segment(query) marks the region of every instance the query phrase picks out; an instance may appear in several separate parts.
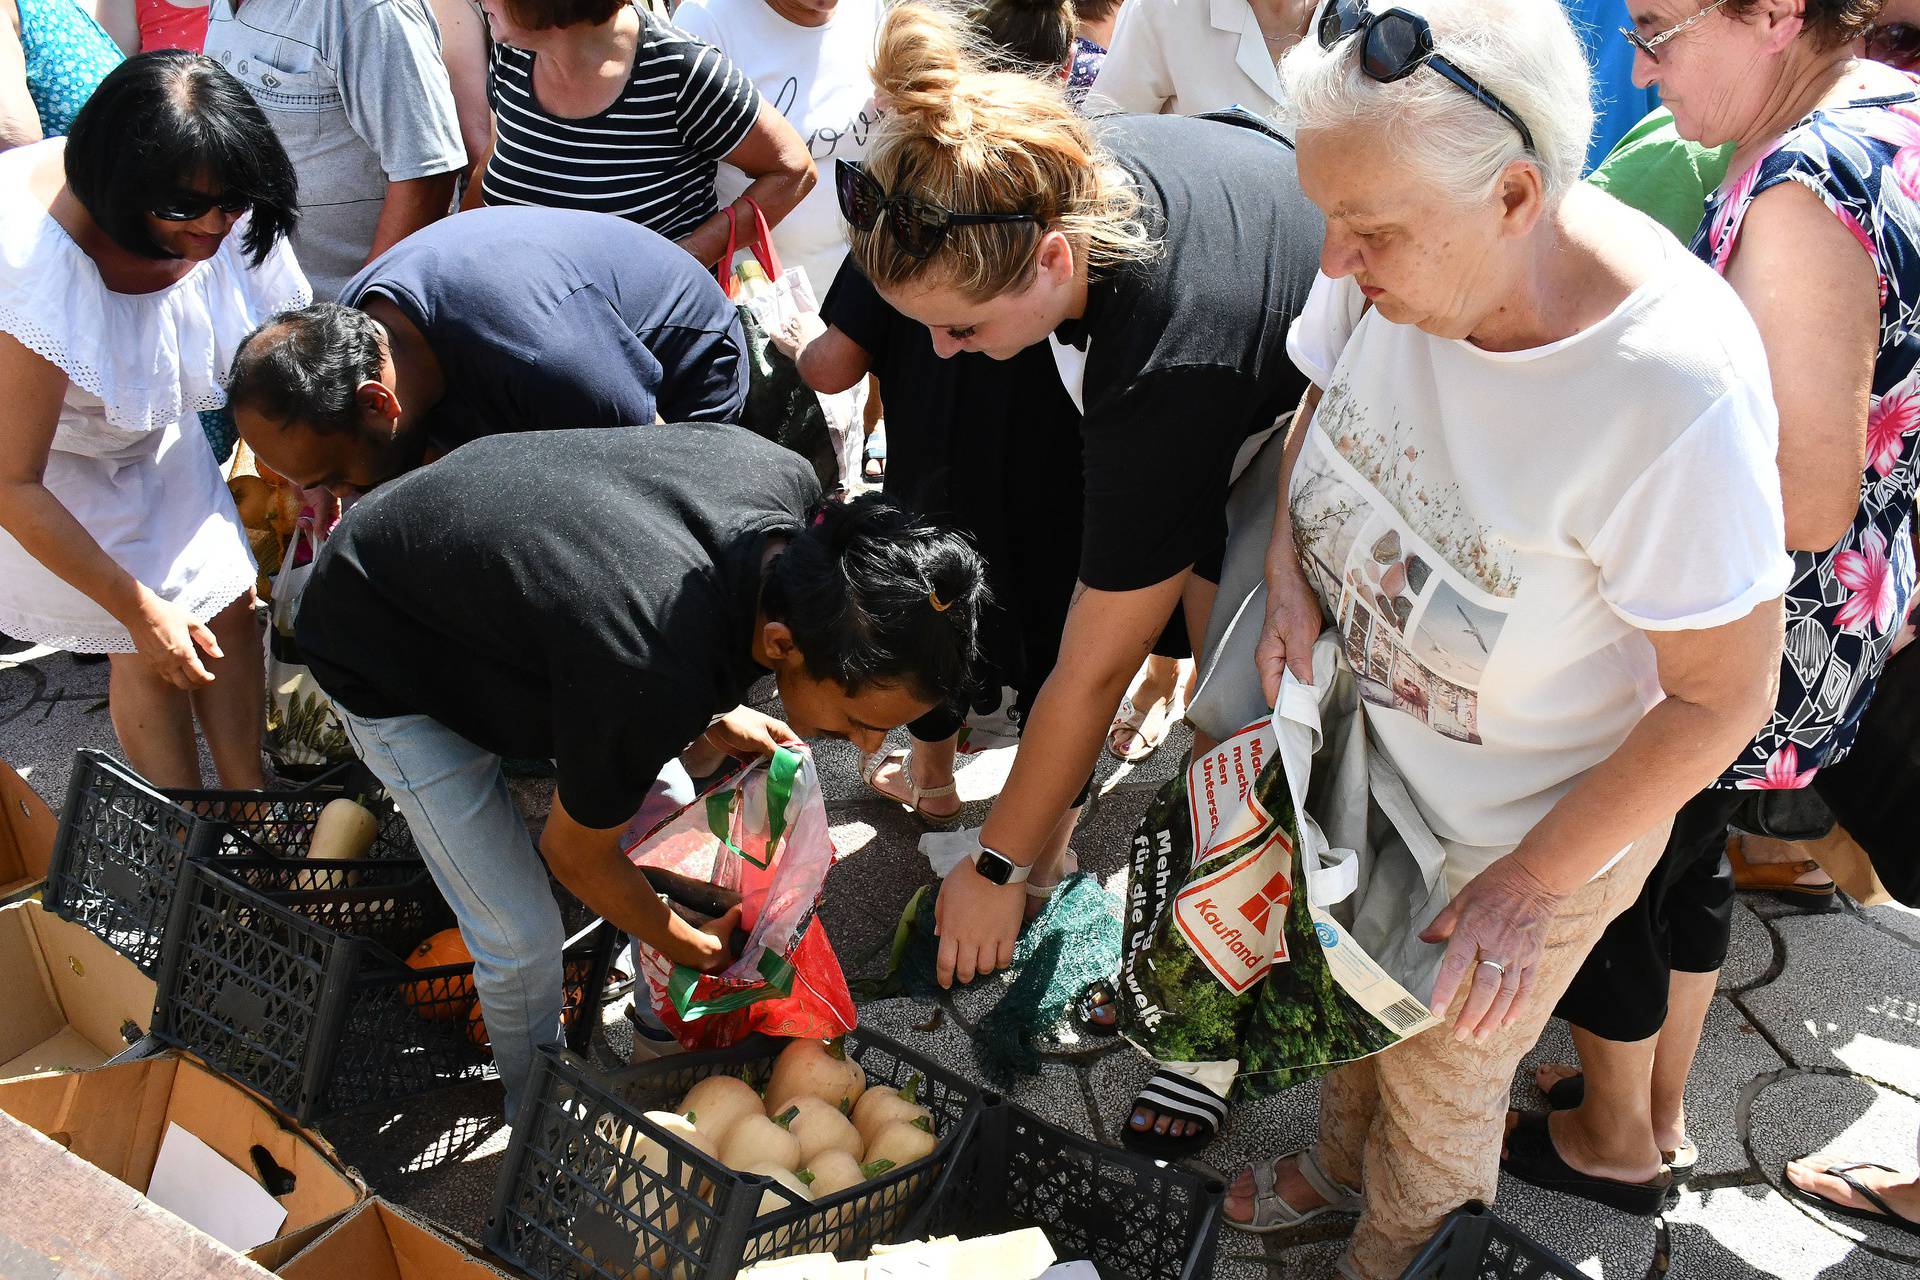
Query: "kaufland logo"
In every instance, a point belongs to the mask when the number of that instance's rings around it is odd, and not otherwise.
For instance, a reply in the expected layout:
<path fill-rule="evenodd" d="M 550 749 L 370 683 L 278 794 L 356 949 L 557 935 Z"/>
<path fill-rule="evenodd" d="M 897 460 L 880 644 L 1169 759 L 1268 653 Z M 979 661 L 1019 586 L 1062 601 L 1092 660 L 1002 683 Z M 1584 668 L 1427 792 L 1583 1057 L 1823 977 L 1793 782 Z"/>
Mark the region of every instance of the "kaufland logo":
<path fill-rule="evenodd" d="M 1175 898 L 1174 922 L 1200 959 L 1222 984 L 1235 993 L 1247 990 L 1263 976 L 1275 961 L 1287 959 L 1284 931 L 1275 917 L 1275 908 L 1281 908 L 1281 918 L 1291 899 L 1292 848 L 1284 833 L 1276 830 L 1268 840 L 1215 873 L 1188 886 Z"/>

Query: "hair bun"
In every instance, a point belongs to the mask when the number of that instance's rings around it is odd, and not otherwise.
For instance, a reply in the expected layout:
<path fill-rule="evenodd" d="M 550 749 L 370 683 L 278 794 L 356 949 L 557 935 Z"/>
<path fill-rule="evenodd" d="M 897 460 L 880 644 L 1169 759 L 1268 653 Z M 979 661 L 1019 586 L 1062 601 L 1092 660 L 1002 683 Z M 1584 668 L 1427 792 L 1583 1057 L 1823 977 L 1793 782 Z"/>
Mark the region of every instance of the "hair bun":
<path fill-rule="evenodd" d="M 978 70 L 963 32 L 944 12 L 925 5 L 907 3 L 890 10 L 881 29 L 873 75 L 877 91 L 886 99 L 890 111 L 916 118 L 921 129 L 947 145 L 958 145 L 969 136 L 972 115 L 962 88 L 967 73 Z"/>

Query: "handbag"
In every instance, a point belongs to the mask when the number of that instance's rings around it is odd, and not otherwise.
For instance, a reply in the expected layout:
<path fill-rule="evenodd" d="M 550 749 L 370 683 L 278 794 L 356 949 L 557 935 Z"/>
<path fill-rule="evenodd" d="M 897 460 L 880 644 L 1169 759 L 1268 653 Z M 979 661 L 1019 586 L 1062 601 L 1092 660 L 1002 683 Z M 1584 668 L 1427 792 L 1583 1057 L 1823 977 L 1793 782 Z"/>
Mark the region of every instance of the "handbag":
<path fill-rule="evenodd" d="M 841 483 L 839 454 L 828 412 L 820 397 L 804 382 L 795 363 L 775 346 L 770 336 L 797 314 L 818 312 L 803 270 L 783 270 L 765 215 L 756 202 L 747 200 L 753 210 L 758 234 L 750 252 L 763 270 L 766 286 L 750 289 L 733 268 L 739 248 L 736 215 L 731 205 L 725 209 L 729 225 L 727 251 L 716 267 L 716 275 L 731 301 L 735 301 L 747 349 L 749 389 L 741 420 L 743 427 L 800 455 L 812 465 L 824 493 L 831 494 Z"/>
<path fill-rule="evenodd" d="M 320 545 L 311 512 L 298 518 L 274 582 L 266 659 L 267 699 L 263 745 L 279 771 L 296 774 L 356 758 L 331 698 L 322 690 L 301 657 L 294 635 L 294 619 Z"/>

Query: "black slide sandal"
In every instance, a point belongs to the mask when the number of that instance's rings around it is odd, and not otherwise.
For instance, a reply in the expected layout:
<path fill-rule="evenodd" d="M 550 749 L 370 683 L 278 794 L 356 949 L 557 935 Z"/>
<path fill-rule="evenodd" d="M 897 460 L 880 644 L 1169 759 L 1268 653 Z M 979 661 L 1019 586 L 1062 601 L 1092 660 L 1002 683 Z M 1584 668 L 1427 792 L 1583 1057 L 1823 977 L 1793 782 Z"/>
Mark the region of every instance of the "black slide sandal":
<path fill-rule="evenodd" d="M 1088 985 L 1074 1006 L 1074 1024 L 1080 1030 L 1091 1036 L 1100 1037 L 1111 1037 L 1118 1034 L 1119 1005 L 1117 993 L 1110 981 L 1098 980 Z M 1113 1011 L 1114 1022 L 1101 1022 L 1094 1015 L 1099 1008 Z"/>
<path fill-rule="evenodd" d="M 1655 1178 L 1643 1183 L 1633 1183 L 1586 1174 L 1569 1165 L 1554 1146 L 1548 1125 L 1548 1112 L 1523 1112 L 1507 1138 L 1507 1151 L 1501 1161 L 1502 1169 L 1517 1178 L 1544 1189 L 1577 1196 L 1635 1216 L 1654 1217 L 1660 1212 L 1673 1177 L 1665 1168 Z"/>
<path fill-rule="evenodd" d="M 1128 1148 L 1161 1160 L 1174 1160 L 1197 1154 L 1208 1146 L 1223 1128 L 1226 1117 L 1226 1101 L 1187 1076 L 1161 1068 L 1148 1081 L 1129 1108 L 1121 1127 L 1121 1142 Z M 1198 1131 L 1178 1137 L 1154 1132 L 1151 1126 L 1145 1132 L 1132 1126 L 1133 1113 L 1143 1106 L 1150 1108 L 1159 1118 L 1199 1125 Z"/>
<path fill-rule="evenodd" d="M 1906 1218 L 1894 1210 L 1880 1195 L 1852 1175 L 1853 1171 L 1870 1168 L 1892 1173 L 1901 1171 L 1873 1162 L 1852 1162 L 1821 1168 L 1820 1173 L 1837 1178 L 1880 1211 L 1875 1211 L 1842 1204 L 1799 1186 L 1786 1177 L 1784 1167 L 1782 1173 L 1784 1184 L 1798 1196 L 1819 1206 L 1821 1210 L 1854 1219 L 1882 1225 L 1920 1238 L 1920 1223 Z"/>

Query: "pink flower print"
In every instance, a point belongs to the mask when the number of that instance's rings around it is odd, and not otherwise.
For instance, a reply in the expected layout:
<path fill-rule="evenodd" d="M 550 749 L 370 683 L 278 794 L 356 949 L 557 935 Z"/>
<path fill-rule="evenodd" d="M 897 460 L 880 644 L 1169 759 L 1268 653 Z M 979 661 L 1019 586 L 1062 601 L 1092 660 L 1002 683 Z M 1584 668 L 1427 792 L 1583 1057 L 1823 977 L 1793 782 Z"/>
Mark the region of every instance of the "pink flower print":
<path fill-rule="evenodd" d="M 1902 386 L 1882 397 L 1870 410 L 1868 428 L 1867 455 L 1868 466 L 1876 475 L 1885 478 L 1895 469 L 1904 454 L 1905 438 L 1920 429 L 1920 398 L 1911 386 Z"/>
<path fill-rule="evenodd" d="M 1884 307 L 1889 291 L 1889 281 L 1881 266 L 1880 250 L 1867 231 L 1853 214 L 1843 206 L 1829 201 L 1829 208 L 1848 231 L 1866 251 L 1876 270 L 1880 306 Z"/>
<path fill-rule="evenodd" d="M 1864 536 L 1860 550 L 1841 551 L 1834 559 L 1834 576 L 1853 593 L 1835 615 L 1835 624 L 1844 631 L 1886 630 L 1892 625 L 1898 604 L 1897 586 L 1887 553 L 1888 546 L 1885 536 L 1878 529 L 1869 529 Z"/>
<path fill-rule="evenodd" d="M 1818 770 L 1817 766 L 1803 772 L 1798 769 L 1798 754 L 1796 745 L 1788 743 L 1769 757 L 1765 775 L 1759 778 L 1741 779 L 1736 788 L 1753 790 L 1802 789 L 1811 782 Z"/>
<path fill-rule="evenodd" d="M 1895 106 L 1882 111 L 1865 113 L 1864 130 L 1871 136 L 1894 145 L 1897 149 L 1891 167 L 1901 188 L 1909 198 L 1920 198 L 1920 118 L 1909 106 Z"/>

